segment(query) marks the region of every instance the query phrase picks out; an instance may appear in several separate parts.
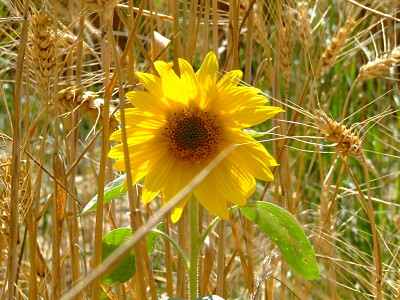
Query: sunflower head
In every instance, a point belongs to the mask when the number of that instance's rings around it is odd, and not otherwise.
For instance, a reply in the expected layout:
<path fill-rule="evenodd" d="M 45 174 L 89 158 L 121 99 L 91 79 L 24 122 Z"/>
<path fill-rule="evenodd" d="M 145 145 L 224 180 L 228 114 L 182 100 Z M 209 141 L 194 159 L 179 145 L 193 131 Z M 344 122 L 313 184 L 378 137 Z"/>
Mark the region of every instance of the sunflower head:
<path fill-rule="evenodd" d="M 185 59 L 179 59 L 180 77 L 174 72 L 172 63 L 154 62 L 160 76 L 137 72 L 139 80 L 146 91 L 130 91 L 126 96 L 134 107 L 125 110 L 126 120 L 127 143 L 129 151 L 129 158 L 124 158 L 121 129 L 113 133 L 110 139 L 121 143 L 110 149 L 109 156 L 117 159 L 114 168 L 125 172 L 125 160 L 129 161 L 134 185 L 144 177 L 142 199 L 146 204 L 153 199 L 161 192 L 165 203 L 184 187 L 219 153 L 233 144 L 235 148 L 207 176 L 202 182 L 193 189 L 192 193 L 209 213 L 227 219 L 229 215 L 227 201 L 239 205 L 245 205 L 248 198 L 255 190 L 255 177 L 269 182 L 274 178 L 268 166 L 277 166 L 276 162 L 261 144 L 243 132 L 242 129 L 265 121 L 283 110 L 272 106 L 266 106 L 267 100 L 257 88 L 246 86 L 237 86 L 242 76 L 242 71 L 236 70 L 227 73 L 218 81 L 218 63 L 214 52 L 209 52 L 200 68 L 195 74 L 191 65 Z M 174 222 L 178 221 L 190 195 L 174 209 L 171 217 Z"/>

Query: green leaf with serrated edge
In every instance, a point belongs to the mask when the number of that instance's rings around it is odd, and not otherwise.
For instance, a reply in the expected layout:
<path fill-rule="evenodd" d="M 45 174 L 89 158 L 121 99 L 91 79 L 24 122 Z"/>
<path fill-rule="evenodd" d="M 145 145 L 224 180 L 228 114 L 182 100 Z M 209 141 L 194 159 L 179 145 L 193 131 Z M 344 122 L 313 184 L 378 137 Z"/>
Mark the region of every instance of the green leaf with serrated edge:
<path fill-rule="evenodd" d="M 155 250 L 155 246 L 157 241 L 160 236 L 158 233 L 150 231 L 146 236 L 147 250 L 149 254 L 153 252 Z M 159 231 L 165 232 L 165 223 L 161 222 L 156 227 L 156 229 L 161 230 Z"/>
<path fill-rule="evenodd" d="M 250 129 L 242 129 L 243 132 L 251 137 L 255 138 L 264 136 L 270 134 L 270 132 L 260 132 Z"/>
<path fill-rule="evenodd" d="M 132 250 L 118 265 L 118 266 L 108 273 L 102 278 L 102 284 L 107 284 L 112 285 L 118 283 L 122 283 L 128 281 L 136 273 L 135 258 L 134 253 Z M 114 251 L 120 246 L 128 240 L 132 235 L 132 229 L 128 228 L 120 228 L 113 230 L 105 235 L 102 240 L 102 262 Z"/>
<path fill-rule="evenodd" d="M 297 220 L 288 212 L 280 207 L 266 202 L 251 202 L 240 208 L 240 209 L 245 216 L 254 223 L 276 244 L 285 260 L 291 268 L 303 277 L 310 280 L 319 278 L 320 276 L 315 253 L 305 234 Z"/>
<path fill-rule="evenodd" d="M 108 184 L 105 188 L 104 200 L 104 204 L 105 204 L 116 198 L 118 196 L 125 193 L 128 190 L 123 187 L 125 180 L 125 175 L 123 175 Z M 96 209 L 98 196 L 96 195 L 88 202 L 82 211 L 78 216 L 82 216 L 87 213 Z"/>
<path fill-rule="evenodd" d="M 194 299 L 197 300 L 224 300 L 226 299 L 219 297 L 221 296 L 215 295 L 205 295 L 207 296 L 202 296 L 198 298 Z M 168 297 L 164 297 L 160 300 L 186 300 L 188 299 L 180 298 Z"/>

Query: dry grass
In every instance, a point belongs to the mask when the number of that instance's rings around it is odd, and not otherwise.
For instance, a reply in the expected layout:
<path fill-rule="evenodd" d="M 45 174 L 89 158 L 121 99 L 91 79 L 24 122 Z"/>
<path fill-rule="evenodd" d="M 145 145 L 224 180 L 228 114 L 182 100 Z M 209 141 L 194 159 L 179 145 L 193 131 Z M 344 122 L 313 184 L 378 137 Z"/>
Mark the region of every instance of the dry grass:
<path fill-rule="evenodd" d="M 44 1 L 30 2 L 20 1 L 0 1 L 0 296 L 4 299 L 71 299 L 71 288 L 75 299 L 156 299 L 164 296 L 187 297 L 187 275 L 179 254 L 167 239 L 161 239 L 150 255 L 141 239 L 159 221 L 165 221 L 167 233 L 187 252 L 188 230 L 188 211 L 184 212 L 179 224 L 171 224 L 167 211 L 159 199 L 146 206 L 140 200 L 141 185 L 129 187 L 128 193 L 102 206 L 104 186 L 120 175 L 113 171 L 112 162 L 106 155 L 110 147 L 108 137 L 119 125 L 114 111 L 130 107 L 124 96 L 127 91 L 143 88 L 137 83 L 134 71 L 155 72 L 153 60 L 176 61 L 179 56 L 187 59 L 197 68 L 207 52 L 217 51 L 222 73 L 236 68 L 244 71 L 244 84 L 255 85 L 266 94 L 272 105 L 285 107 L 286 112 L 273 121 L 257 126 L 254 130 L 270 133 L 259 139 L 281 164 L 274 171 L 276 181 L 272 183 L 259 182 L 253 198 L 274 203 L 288 210 L 299 220 L 316 252 L 322 276 L 314 281 L 304 280 L 291 271 L 272 242 L 237 211 L 232 214 L 229 222 L 221 222 L 210 232 L 200 255 L 200 295 L 217 294 L 227 299 L 395 299 L 400 297 L 399 224 L 400 115 L 399 70 L 398 3 L 389 0 L 364 2 L 354 1 L 333 4 L 328 1 L 240 1 L 236 0 L 184 1 Z M 136 234 L 137 274 L 127 283 L 101 287 L 98 275 L 109 267 L 101 262 L 99 248 L 102 236 L 113 228 L 132 226 Z M 89 200 L 99 192 L 99 209 L 93 214 L 76 217 Z M 201 209 L 199 216 L 200 231 L 214 219 Z"/>

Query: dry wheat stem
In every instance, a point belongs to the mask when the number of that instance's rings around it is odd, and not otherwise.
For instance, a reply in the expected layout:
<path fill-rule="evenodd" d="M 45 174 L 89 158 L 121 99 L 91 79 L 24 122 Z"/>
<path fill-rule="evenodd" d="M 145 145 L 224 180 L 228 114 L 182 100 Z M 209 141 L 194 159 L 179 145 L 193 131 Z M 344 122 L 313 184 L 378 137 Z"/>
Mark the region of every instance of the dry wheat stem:
<path fill-rule="evenodd" d="M 334 143 L 333 149 L 341 155 L 344 164 L 354 183 L 360 192 L 360 196 L 363 201 L 363 205 L 367 213 L 371 226 L 374 243 L 374 253 L 375 275 L 375 294 L 378 299 L 382 299 L 382 269 L 381 252 L 379 244 L 379 239 L 375 223 L 370 192 L 369 181 L 367 182 L 368 186 L 368 205 L 365 200 L 364 196 L 360 188 L 347 164 L 346 159 L 349 156 L 358 158 L 364 166 L 366 172 L 368 172 L 368 168 L 365 162 L 365 158 L 363 154 L 359 137 L 344 125 L 335 121 L 330 118 L 321 110 L 316 110 L 314 119 L 319 127 L 320 131 L 326 135 L 325 140 Z"/>
<path fill-rule="evenodd" d="M 140 269 L 147 271 L 148 282 L 151 298 L 155 300 L 157 296 L 154 277 L 148 254 L 144 249 L 146 249 L 144 240 L 142 240 L 140 247 L 136 246 L 133 248 L 135 248 L 137 260 L 143 260 L 141 261 L 136 261 L 136 266 L 139 273 Z M 123 82 L 121 68 L 118 59 L 117 49 L 116 42 L 112 34 L 112 26 L 110 21 L 108 21 L 109 33 L 109 41 L 113 49 L 114 56 L 114 60 L 116 67 L 116 72 L 118 80 L 118 90 L 120 99 L 124 99 L 123 88 Z M 128 181 L 128 186 L 131 186 L 128 189 L 128 194 L 131 212 L 138 211 L 137 209 L 139 206 L 139 199 L 137 191 L 134 188 L 131 182 Z M 131 224 L 133 231 L 143 224 L 141 217 L 141 215 L 135 213 L 131 213 Z M 124 143 L 124 154 L 129 158 L 129 152 L 127 142 L 126 132 L 125 133 L 125 137 L 123 137 Z M 126 167 L 127 173 L 131 174 L 130 169 L 129 162 L 127 162 Z M 124 106 L 123 100 L 121 103 L 121 111 Z M 125 124 L 121 126 L 125 129 Z M 143 266 L 139 265 L 144 262 Z"/>
<path fill-rule="evenodd" d="M 370 223 L 373 240 L 374 247 L 373 248 L 373 258 L 375 267 L 373 271 L 374 271 L 373 282 L 372 284 L 375 288 L 374 293 L 375 299 L 379 300 L 383 299 L 382 288 L 382 272 L 383 268 L 382 263 L 382 258 L 379 237 L 375 221 L 374 214 L 371 197 L 368 167 L 364 160 L 362 163 L 367 184 L 368 196 L 366 200 L 364 195 L 350 168 L 347 163 L 346 158 L 347 157 L 341 156 L 343 162 L 345 166 L 347 171 L 356 187 L 363 205 L 368 217 Z"/>
<path fill-rule="evenodd" d="M 25 56 L 26 45 L 28 38 L 28 22 L 23 22 L 20 36 L 16 72 L 16 77 L 14 87 L 14 93 L 13 97 L 14 109 L 13 136 L 12 152 L 13 162 L 11 166 L 11 189 L 10 198 L 11 202 L 10 209 L 10 234 L 8 242 L 8 251 L 7 270 L 8 278 L 7 282 L 8 286 L 8 292 L 6 297 L 9 299 L 14 299 L 15 291 L 14 283 L 16 282 L 18 269 L 17 262 L 17 256 L 18 220 L 19 183 L 20 169 L 21 165 L 20 156 L 21 135 L 22 109 L 22 94 L 23 72 Z M 29 6 L 29 1 L 24 2 L 23 15 L 24 19 L 27 19 Z M 3 287 L 2 295 L 4 298 L 6 290 Z"/>

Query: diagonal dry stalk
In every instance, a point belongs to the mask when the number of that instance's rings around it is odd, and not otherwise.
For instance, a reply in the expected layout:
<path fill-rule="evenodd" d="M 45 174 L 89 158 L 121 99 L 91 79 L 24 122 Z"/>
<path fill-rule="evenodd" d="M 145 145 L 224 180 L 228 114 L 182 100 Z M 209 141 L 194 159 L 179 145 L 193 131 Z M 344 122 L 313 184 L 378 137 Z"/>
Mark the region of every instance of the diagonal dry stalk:
<path fill-rule="evenodd" d="M 93 269 L 102 264 L 101 263 L 102 242 L 104 222 L 103 212 L 104 204 L 104 194 L 106 179 L 107 157 L 107 153 L 109 150 L 109 115 L 105 113 L 103 132 L 101 142 L 101 152 L 98 188 L 99 195 L 97 204 L 95 229 L 93 261 Z M 107 46 L 108 35 L 107 32 L 109 29 L 107 22 L 112 18 L 113 12 L 116 5 L 116 1 L 86 1 L 87 4 L 92 10 L 100 13 L 100 19 L 102 31 L 101 54 L 102 66 L 104 73 L 104 86 L 109 89 L 110 69 L 110 51 L 111 47 Z M 100 279 L 96 279 L 93 283 L 91 287 L 94 299 L 100 298 Z M 105 110 L 108 111 L 111 97 L 109 92 L 105 97 Z M 144 296 L 143 289 L 141 289 L 140 295 Z"/>
<path fill-rule="evenodd" d="M 18 266 L 17 265 L 18 258 L 17 257 L 18 223 L 19 184 L 19 180 L 21 164 L 21 159 L 20 150 L 22 131 L 22 91 L 23 75 L 25 56 L 26 44 L 28 37 L 28 23 L 24 22 L 22 25 L 19 43 L 17 60 L 16 75 L 14 86 L 14 93 L 13 97 L 14 107 L 14 113 L 12 155 L 13 159 L 11 167 L 11 191 L 10 198 L 11 202 L 10 209 L 10 226 L 9 230 L 10 234 L 8 241 L 8 251 L 7 270 L 8 278 L 7 282 L 8 286 L 8 291 L 6 295 L 4 288 L 1 295 L 13 300 L 14 298 L 16 290 L 14 285 L 17 281 Z M 24 19 L 28 17 L 29 2 L 25 2 L 23 8 L 23 13 Z"/>

